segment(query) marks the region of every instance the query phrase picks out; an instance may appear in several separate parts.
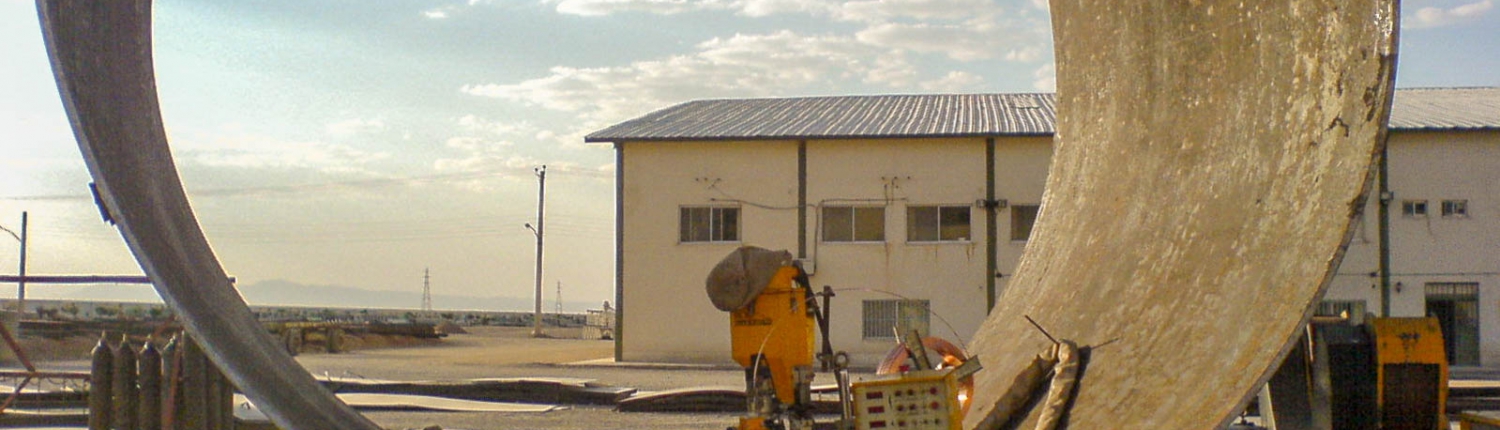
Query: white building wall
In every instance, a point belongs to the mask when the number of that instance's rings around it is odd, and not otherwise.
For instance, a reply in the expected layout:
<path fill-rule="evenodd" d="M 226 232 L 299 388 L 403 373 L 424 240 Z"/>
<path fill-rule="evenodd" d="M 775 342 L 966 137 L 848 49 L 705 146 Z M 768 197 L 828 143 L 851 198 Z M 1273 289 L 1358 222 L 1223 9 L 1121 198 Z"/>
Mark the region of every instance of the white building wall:
<path fill-rule="evenodd" d="M 833 335 L 834 347 L 854 353 L 856 365 L 870 365 L 892 345 L 887 341 L 865 341 L 861 335 L 861 301 L 902 296 L 933 301 L 932 334 L 966 343 L 985 316 L 985 210 L 973 202 L 985 197 L 984 139 L 922 139 L 914 140 L 818 140 L 807 142 L 808 256 L 814 263 L 813 288 L 835 287 Z M 623 147 L 623 359 L 633 361 L 729 363 L 727 317 L 709 304 L 703 292 L 703 277 L 719 259 L 740 244 L 795 251 L 797 246 L 797 141 L 751 142 L 626 143 Z M 1500 183 L 1500 132 L 1420 132 L 1396 131 L 1390 141 L 1394 278 L 1402 288 L 1392 296 L 1393 316 L 1422 316 L 1425 312 L 1424 284 L 1431 282 L 1476 282 L 1480 285 L 1481 357 L 1484 366 L 1500 366 Z M 1012 207 L 1039 203 L 1051 157 L 1051 137 L 997 137 L 995 164 L 995 196 L 1010 205 L 997 213 L 997 292 L 1002 295 L 1026 244 L 1009 238 Z M 1373 197 L 1357 224 L 1347 254 L 1324 298 L 1332 300 L 1364 300 L 1369 312 L 1380 312 L 1378 280 L 1369 276 L 1377 267 L 1378 235 Z M 824 243 L 818 235 L 820 206 L 833 203 L 886 206 L 885 243 Z M 906 244 L 906 206 L 912 204 L 958 204 L 971 206 L 971 240 L 965 243 Z M 678 244 L 678 208 L 682 205 L 732 204 L 742 199 L 742 243 Z M 1467 199 L 1469 217 L 1444 219 L 1439 212 L 1444 199 Z M 1408 199 L 1427 199 L 1429 214 L 1426 218 L 1403 218 L 1400 203 Z"/>
<path fill-rule="evenodd" d="M 896 344 L 890 339 L 864 339 L 863 334 L 862 303 L 866 300 L 882 300 L 904 298 L 928 300 L 932 311 L 929 334 L 956 341 L 969 339 L 986 314 L 985 210 L 974 203 L 985 198 L 985 143 L 983 139 L 936 139 L 914 140 L 860 140 L 812 141 L 807 144 L 808 203 L 819 208 L 831 205 L 885 206 L 885 242 L 823 242 L 820 236 L 821 210 L 809 210 L 809 243 L 816 266 L 811 281 L 816 289 L 828 284 L 836 290 L 831 319 L 831 336 L 834 348 L 850 352 L 854 365 L 873 365 Z M 907 207 L 913 204 L 969 207 L 970 235 L 968 241 L 908 243 Z"/>
<path fill-rule="evenodd" d="M 730 364 L 728 314 L 715 309 L 706 296 L 704 281 L 709 271 L 722 258 L 740 245 L 796 250 L 797 242 L 797 142 L 758 141 L 754 142 L 656 142 L 623 144 L 622 247 L 623 278 L 621 356 L 624 361 L 715 363 Z M 741 207 L 741 242 L 723 243 L 679 243 L 679 208 L 684 205 L 720 205 Z"/>
<path fill-rule="evenodd" d="M 1389 183 L 1394 196 L 1391 206 L 1392 316 L 1403 317 L 1425 316 L 1426 310 L 1425 285 L 1436 282 L 1470 282 L 1479 284 L 1480 350 L 1481 366 L 1500 366 L 1500 200 L 1500 134 L 1493 132 L 1397 132 L 1392 134 L 1389 149 Z M 1369 276 L 1378 269 L 1378 229 L 1375 198 L 1371 198 L 1350 246 L 1349 251 L 1326 298 L 1337 300 L 1365 300 L 1371 313 L 1380 313 L 1379 279 Z M 1468 217 L 1444 217 L 1441 213 L 1442 200 L 1468 200 Z M 1426 200 L 1428 215 L 1415 217 L 1402 215 L 1402 201 Z"/>
<path fill-rule="evenodd" d="M 997 223 L 998 229 L 997 270 L 1001 276 L 996 279 L 996 294 L 1002 296 L 1019 262 L 1027 242 L 1023 240 L 1012 240 L 1011 233 L 1012 208 L 1021 205 L 1037 206 L 1041 202 L 1052 154 L 1051 136 L 997 138 L 995 156 L 995 180 L 996 198 L 1007 201 L 1007 208 L 998 212 Z"/>

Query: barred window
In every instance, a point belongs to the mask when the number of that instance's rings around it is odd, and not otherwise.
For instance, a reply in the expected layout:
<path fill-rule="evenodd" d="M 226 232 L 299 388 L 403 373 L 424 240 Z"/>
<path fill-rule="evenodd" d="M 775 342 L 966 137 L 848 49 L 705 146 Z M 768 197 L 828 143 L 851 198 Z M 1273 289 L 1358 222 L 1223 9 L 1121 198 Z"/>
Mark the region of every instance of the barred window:
<path fill-rule="evenodd" d="M 898 329 L 903 331 L 916 330 L 924 336 L 928 333 L 930 318 L 929 300 L 901 299 L 892 299 L 888 300 L 866 300 L 862 302 L 863 340 L 881 340 L 894 339 Z"/>
<path fill-rule="evenodd" d="M 680 212 L 680 242 L 739 242 L 740 214 L 740 207 L 681 207 Z"/>

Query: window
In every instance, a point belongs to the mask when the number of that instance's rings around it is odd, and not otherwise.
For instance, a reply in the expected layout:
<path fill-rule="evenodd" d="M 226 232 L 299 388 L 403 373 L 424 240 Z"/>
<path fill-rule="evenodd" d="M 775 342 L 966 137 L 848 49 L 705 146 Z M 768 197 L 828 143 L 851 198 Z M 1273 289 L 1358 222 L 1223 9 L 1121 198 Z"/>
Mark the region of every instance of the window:
<path fill-rule="evenodd" d="M 1014 205 L 1010 207 L 1011 211 L 1011 240 L 1016 241 L 1024 241 L 1028 240 L 1037 217 L 1039 210 L 1039 206 L 1035 205 Z"/>
<path fill-rule="evenodd" d="M 1418 218 L 1427 216 L 1427 200 L 1407 200 L 1402 202 L 1402 215 L 1405 217 L 1409 217 Z"/>
<path fill-rule="evenodd" d="M 885 240 L 885 207 L 866 207 L 830 206 L 822 208 L 822 240 L 826 242 L 881 242 Z"/>
<path fill-rule="evenodd" d="M 734 242 L 739 241 L 739 229 L 740 207 L 682 207 L 680 211 L 680 242 Z"/>
<path fill-rule="evenodd" d="M 1455 217 L 1467 217 L 1467 200 L 1443 200 L 1441 204 L 1441 215 L 1446 218 Z"/>
<path fill-rule="evenodd" d="M 970 208 L 966 206 L 909 206 L 907 212 L 908 242 L 970 241 Z"/>
<path fill-rule="evenodd" d="M 894 339 L 898 330 L 905 332 L 911 330 L 916 330 L 923 336 L 927 336 L 930 319 L 929 300 L 901 299 L 889 300 L 866 300 L 862 302 L 863 340 L 883 340 Z"/>

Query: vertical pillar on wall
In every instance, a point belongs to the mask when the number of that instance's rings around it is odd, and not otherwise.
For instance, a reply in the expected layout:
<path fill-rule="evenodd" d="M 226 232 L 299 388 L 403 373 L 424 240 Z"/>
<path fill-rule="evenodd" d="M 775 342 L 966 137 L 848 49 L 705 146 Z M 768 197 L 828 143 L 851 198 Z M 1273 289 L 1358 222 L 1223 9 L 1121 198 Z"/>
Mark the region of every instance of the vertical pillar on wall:
<path fill-rule="evenodd" d="M 1388 134 L 1381 147 L 1377 162 L 1378 188 L 1378 206 L 1377 210 L 1378 222 L 1378 267 L 1380 291 L 1381 311 L 1380 315 L 1387 318 L 1391 316 L 1390 307 L 1391 296 L 1390 285 L 1390 271 L 1391 267 L 1390 256 L 1390 205 L 1394 197 L 1389 188 L 1388 175 L 1388 146 L 1389 140 Z"/>
<path fill-rule="evenodd" d="M 986 138 L 986 188 L 985 205 L 987 222 L 986 231 L 986 313 L 992 310 L 996 304 L 998 267 L 997 256 L 998 227 L 997 223 L 999 206 L 996 201 L 995 178 L 995 138 Z"/>
<path fill-rule="evenodd" d="M 624 254 L 623 250 L 624 234 L 624 224 L 623 195 L 625 175 L 624 170 L 623 142 L 616 142 L 614 146 L 615 150 L 615 274 L 614 330 L 612 334 L 614 345 L 614 358 L 616 362 L 623 361 L 623 328 L 625 304 L 623 298 L 623 275 L 624 271 L 623 264 Z"/>
<path fill-rule="evenodd" d="M 808 258 L 807 253 L 807 221 L 808 217 L 807 210 L 807 140 L 800 140 L 798 143 L 797 163 L 798 161 L 798 188 L 797 192 L 798 200 L 798 239 L 797 258 Z"/>

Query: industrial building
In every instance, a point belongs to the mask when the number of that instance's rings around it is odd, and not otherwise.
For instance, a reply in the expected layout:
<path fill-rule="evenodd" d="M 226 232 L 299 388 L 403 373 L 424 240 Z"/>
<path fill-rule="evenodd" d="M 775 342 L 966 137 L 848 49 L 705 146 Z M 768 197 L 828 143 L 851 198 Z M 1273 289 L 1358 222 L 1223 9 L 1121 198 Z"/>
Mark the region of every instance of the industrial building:
<path fill-rule="evenodd" d="M 967 342 L 1004 291 L 1038 215 L 1052 149 L 1055 118 L 1052 94 L 856 96 L 695 101 L 672 106 L 588 135 L 587 141 L 613 143 L 617 157 L 617 360 L 727 364 L 730 346 L 727 314 L 712 307 L 704 292 L 704 276 L 724 256 L 743 244 L 791 251 L 811 274 L 812 286 L 834 288 L 831 340 L 836 348 L 850 352 L 856 365 L 872 365 L 893 346 L 897 321 L 959 343 Z M 1447 332 L 1450 360 L 1457 366 L 1500 366 L 1500 88 L 1398 89 L 1388 137 L 1391 316 L 1438 316 Z M 1372 195 L 1354 227 L 1348 253 L 1328 289 L 1321 313 L 1380 313 L 1378 192 Z"/>

